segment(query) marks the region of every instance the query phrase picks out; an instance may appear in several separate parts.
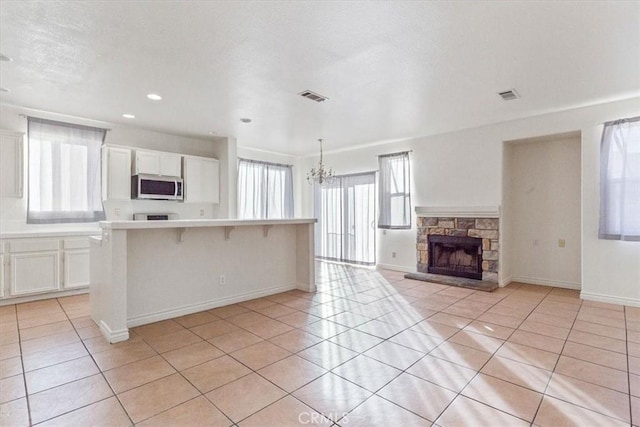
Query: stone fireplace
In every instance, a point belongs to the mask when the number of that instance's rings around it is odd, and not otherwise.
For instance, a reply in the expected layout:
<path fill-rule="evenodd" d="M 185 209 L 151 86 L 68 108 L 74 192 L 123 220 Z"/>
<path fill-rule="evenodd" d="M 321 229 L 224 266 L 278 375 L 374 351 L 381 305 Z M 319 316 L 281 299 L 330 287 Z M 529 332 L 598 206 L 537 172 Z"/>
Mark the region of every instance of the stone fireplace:
<path fill-rule="evenodd" d="M 420 273 L 443 274 L 482 280 L 490 282 L 498 283 L 499 261 L 499 207 L 432 208 L 417 208 L 416 210 L 417 216 L 417 269 Z"/>

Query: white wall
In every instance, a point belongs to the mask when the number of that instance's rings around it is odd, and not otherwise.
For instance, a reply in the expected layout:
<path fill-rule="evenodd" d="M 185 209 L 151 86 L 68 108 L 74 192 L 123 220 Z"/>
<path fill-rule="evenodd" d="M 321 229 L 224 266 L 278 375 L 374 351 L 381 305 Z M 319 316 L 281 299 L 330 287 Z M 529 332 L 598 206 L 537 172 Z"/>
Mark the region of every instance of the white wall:
<path fill-rule="evenodd" d="M 637 115 L 640 110 L 640 98 L 632 99 L 537 116 L 439 135 L 383 144 L 346 151 L 325 153 L 325 163 L 341 174 L 377 169 L 376 155 L 412 149 L 412 164 L 413 186 L 412 205 L 417 206 L 493 206 L 502 204 L 503 142 L 513 140 L 579 131 L 581 135 L 582 294 L 588 298 L 640 305 L 640 245 L 636 242 L 605 241 L 598 239 L 599 191 L 599 148 L 603 122 L 610 120 Z M 413 230 L 389 231 L 378 240 L 378 263 L 398 269 L 416 271 L 415 243 L 416 242 L 415 217 Z M 312 216 L 313 208 L 312 191 L 302 191 L 303 215 Z M 301 163 L 304 172 L 317 162 L 317 157 L 307 157 Z M 397 258 L 390 257 L 393 251 L 397 252 Z"/>
<path fill-rule="evenodd" d="M 506 255 L 503 259 L 503 282 L 514 281 L 580 289 L 581 280 L 581 219 L 580 135 L 575 133 L 573 137 L 560 136 L 547 138 L 515 141 L 505 144 L 504 153 L 503 196 L 502 200 L 503 246 Z M 564 247 L 558 246 L 561 238 L 566 242 Z"/>
<path fill-rule="evenodd" d="M 27 133 L 27 119 L 21 115 L 31 115 L 43 118 L 106 128 L 111 129 L 106 133 L 105 144 L 118 145 L 216 158 L 220 159 L 221 165 L 220 188 L 221 204 L 186 204 L 177 202 L 137 200 L 127 201 L 105 201 L 105 212 L 108 219 L 132 219 L 133 213 L 140 212 L 176 212 L 182 218 L 201 218 L 199 210 L 204 209 L 204 218 L 223 218 L 232 216 L 235 212 L 235 191 L 230 197 L 228 176 L 230 167 L 235 167 L 235 140 L 219 138 L 214 140 L 198 139 L 150 131 L 129 126 L 125 126 L 79 118 L 8 106 L 0 106 L 0 128 Z M 0 198 L 0 228 L 3 232 L 40 230 L 44 228 L 68 229 L 87 228 L 96 224 L 72 224 L 38 225 L 26 224 L 27 194 L 27 157 L 25 148 L 25 176 L 25 193 L 22 199 L 8 198 Z M 229 155 L 233 156 L 233 165 L 229 166 Z M 115 216 L 116 209 L 120 209 L 120 217 Z M 232 172 L 235 178 L 235 168 Z"/>

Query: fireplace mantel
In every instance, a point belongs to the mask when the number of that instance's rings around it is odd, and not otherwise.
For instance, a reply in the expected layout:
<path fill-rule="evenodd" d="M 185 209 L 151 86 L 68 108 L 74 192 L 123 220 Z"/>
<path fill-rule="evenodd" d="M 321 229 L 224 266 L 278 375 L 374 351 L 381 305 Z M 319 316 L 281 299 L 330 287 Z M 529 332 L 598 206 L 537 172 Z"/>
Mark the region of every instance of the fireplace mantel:
<path fill-rule="evenodd" d="M 500 206 L 475 206 L 453 207 L 449 207 L 445 206 L 441 207 L 430 207 L 416 206 L 415 210 L 417 217 L 445 217 L 468 218 L 500 218 Z"/>

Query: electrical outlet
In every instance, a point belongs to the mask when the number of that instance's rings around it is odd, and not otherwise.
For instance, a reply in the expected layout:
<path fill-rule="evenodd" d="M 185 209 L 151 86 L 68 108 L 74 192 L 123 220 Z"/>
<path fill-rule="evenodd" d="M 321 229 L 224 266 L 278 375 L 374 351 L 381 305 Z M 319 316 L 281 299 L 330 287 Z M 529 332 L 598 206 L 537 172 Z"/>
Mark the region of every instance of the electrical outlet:
<path fill-rule="evenodd" d="M 558 244 L 559 247 L 564 248 L 566 245 L 565 239 L 559 239 Z"/>
<path fill-rule="evenodd" d="M 391 256 L 392 254 L 392 258 L 396 258 L 396 252 L 392 252 Z"/>
<path fill-rule="evenodd" d="M 204 209 L 200 209 L 200 214 L 201 218 L 203 215 L 204 217 L 205 211 Z"/>
<path fill-rule="evenodd" d="M 221 285 L 225 285 L 226 283 L 226 279 L 225 274 L 221 274 L 219 277 L 219 284 Z"/>
<path fill-rule="evenodd" d="M 121 208 L 116 208 L 115 211 L 115 215 L 116 217 L 120 217 L 121 210 L 119 209 Z"/>

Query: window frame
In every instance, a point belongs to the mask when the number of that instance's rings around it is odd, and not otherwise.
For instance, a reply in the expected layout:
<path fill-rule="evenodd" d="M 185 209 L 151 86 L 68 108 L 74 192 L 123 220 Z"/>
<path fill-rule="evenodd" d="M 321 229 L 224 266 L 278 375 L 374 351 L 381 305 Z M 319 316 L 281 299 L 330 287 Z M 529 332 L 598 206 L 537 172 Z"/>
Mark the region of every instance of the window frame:
<path fill-rule="evenodd" d="M 27 129 L 27 202 L 26 223 L 31 224 L 80 223 L 96 222 L 105 219 L 105 214 L 101 196 L 101 148 L 105 139 L 107 129 L 93 127 L 28 116 Z M 51 184 L 52 209 L 33 209 L 35 187 L 34 179 L 35 145 L 39 144 L 39 149 L 43 148 L 44 142 L 50 145 L 51 153 L 58 153 L 51 156 L 50 165 L 51 174 L 48 178 Z M 63 177 L 61 171 L 64 163 L 73 164 L 73 156 L 79 152 L 72 147 L 85 147 L 85 174 L 86 210 L 56 208 L 56 204 L 73 204 L 72 196 L 74 184 L 80 175 L 76 174 Z M 65 140 L 60 140 L 60 135 L 54 135 L 52 130 L 56 127 L 62 129 L 67 132 Z M 68 156 L 62 158 L 60 153 L 64 151 L 68 152 Z M 41 175 L 37 175 L 41 183 L 46 178 Z M 67 193 L 69 197 L 63 200 L 62 195 Z M 35 130 L 35 126 L 41 126 L 40 130 Z M 41 155 L 38 164 L 43 160 Z M 50 127 L 44 131 L 42 127 Z M 44 171 L 41 166 L 39 172 Z M 41 194 L 40 188 L 37 193 Z"/>
<path fill-rule="evenodd" d="M 636 189 L 640 192 L 640 174 L 631 177 L 628 171 L 640 170 L 640 116 L 622 119 L 604 123 L 602 134 L 600 152 L 600 212 L 598 238 L 606 240 L 640 241 L 640 225 L 634 225 L 639 231 L 630 233 L 628 228 L 623 226 L 629 218 L 636 218 L 633 214 L 625 215 L 625 209 L 628 203 L 634 203 L 640 205 L 640 199 L 629 199 L 626 193 L 618 194 L 619 198 L 615 197 L 620 188 L 624 189 L 629 186 Z M 619 139 L 623 135 L 616 135 L 616 132 L 625 132 L 621 127 L 625 125 L 632 126 L 633 132 L 629 132 L 633 138 L 623 141 Z M 622 171 L 614 175 L 609 167 L 614 156 L 618 157 L 614 161 L 622 162 Z M 611 206 L 614 202 L 620 204 L 617 209 Z M 636 207 L 637 215 L 640 219 L 640 207 Z M 627 166 L 629 159 L 633 160 L 631 167 Z"/>
<path fill-rule="evenodd" d="M 237 195 L 238 211 L 238 217 L 242 219 L 289 219 L 294 218 L 295 205 L 294 200 L 293 169 L 293 165 L 249 159 L 238 157 Z M 260 172 L 261 176 L 261 181 L 259 185 L 263 194 L 259 200 L 260 206 L 258 207 L 261 214 L 260 216 L 245 216 L 242 208 L 243 202 L 241 199 L 245 196 L 242 192 L 239 184 L 242 172 L 242 163 L 256 165 L 262 168 Z M 277 217 L 271 216 L 270 209 L 269 178 L 270 172 L 274 169 L 284 171 L 284 184 L 283 193 L 281 197 L 283 201 L 283 215 Z M 256 212 L 255 206 L 253 211 Z"/>
<path fill-rule="evenodd" d="M 378 215 L 377 228 L 387 230 L 403 230 L 412 228 L 411 195 L 410 151 L 405 151 L 401 152 L 393 153 L 378 156 L 379 167 L 378 178 Z M 404 175 L 403 178 L 405 191 L 398 192 L 398 191 L 393 192 L 394 187 L 393 183 L 397 177 L 393 176 L 385 177 L 385 174 L 388 169 L 384 163 L 394 158 L 399 159 L 406 163 L 403 166 Z M 404 218 L 405 222 L 400 224 L 395 221 L 392 208 L 392 200 L 399 197 L 404 199 Z M 389 186 L 386 192 L 385 191 L 385 184 Z"/>

